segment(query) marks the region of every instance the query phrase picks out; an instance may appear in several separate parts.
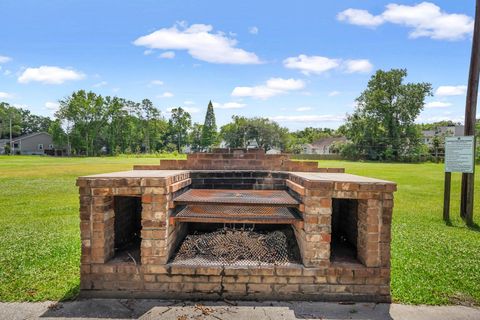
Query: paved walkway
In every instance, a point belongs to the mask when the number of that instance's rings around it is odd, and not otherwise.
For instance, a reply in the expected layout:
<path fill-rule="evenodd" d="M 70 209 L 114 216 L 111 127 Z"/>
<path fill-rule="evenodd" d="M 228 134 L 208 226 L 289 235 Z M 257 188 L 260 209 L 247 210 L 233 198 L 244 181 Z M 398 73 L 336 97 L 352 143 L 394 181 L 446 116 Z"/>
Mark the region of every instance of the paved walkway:
<path fill-rule="evenodd" d="M 55 320 L 66 319 L 70 320 L 75 319 L 144 319 L 187 320 L 252 319 L 256 320 L 267 319 L 277 320 L 288 319 L 329 319 L 416 320 L 432 319 L 439 320 L 480 320 L 480 309 L 460 306 L 411 306 L 395 304 L 378 304 L 368 303 L 346 304 L 315 302 L 239 302 L 237 306 L 232 302 L 204 302 L 200 303 L 190 302 L 179 302 L 159 300 L 129 300 L 107 299 L 88 299 L 59 303 L 48 302 L 36 303 L 0 303 L 0 319 L 51 319 Z"/>

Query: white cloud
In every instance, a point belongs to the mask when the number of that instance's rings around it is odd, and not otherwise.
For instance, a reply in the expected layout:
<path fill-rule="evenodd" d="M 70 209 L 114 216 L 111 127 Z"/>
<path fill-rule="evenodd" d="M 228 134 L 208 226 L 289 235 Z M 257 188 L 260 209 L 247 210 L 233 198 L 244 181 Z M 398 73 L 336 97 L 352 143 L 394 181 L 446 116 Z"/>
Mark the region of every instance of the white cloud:
<path fill-rule="evenodd" d="M 371 14 L 366 10 L 354 9 L 350 8 L 343 11 L 336 15 L 339 21 L 343 21 L 347 22 L 351 24 L 364 26 L 371 27 L 375 27 L 383 23 L 384 23 L 384 19 L 380 16 L 375 16 Z"/>
<path fill-rule="evenodd" d="M 195 107 L 182 107 L 183 110 L 189 113 L 196 113 L 200 112 L 200 109 Z M 174 108 L 175 107 L 171 107 L 166 110 L 168 111 L 166 112 L 171 113 Z"/>
<path fill-rule="evenodd" d="M 170 98 L 174 96 L 174 94 L 170 92 L 167 91 L 160 95 L 157 95 L 158 98 Z"/>
<path fill-rule="evenodd" d="M 151 82 L 150 80 L 149 86 L 161 86 L 165 83 L 161 80 L 152 80 Z"/>
<path fill-rule="evenodd" d="M 151 49 L 146 49 L 148 50 L 144 50 L 143 54 L 146 55 L 150 55 L 155 51 Z"/>
<path fill-rule="evenodd" d="M 168 59 L 173 59 L 175 56 L 175 52 L 173 51 L 168 51 L 161 53 L 159 56 L 159 58 Z"/>
<path fill-rule="evenodd" d="M 195 107 L 184 107 L 186 108 L 182 108 L 186 111 L 190 113 L 196 113 L 200 112 L 200 109 Z"/>
<path fill-rule="evenodd" d="M 45 103 L 45 108 L 49 110 L 54 111 L 58 110 L 59 107 L 59 103 L 57 102 L 50 102 L 50 101 Z"/>
<path fill-rule="evenodd" d="M 320 74 L 333 69 L 337 68 L 340 64 L 340 59 L 333 59 L 325 57 L 319 56 L 308 56 L 304 54 L 300 54 L 299 56 L 286 58 L 283 62 L 285 67 L 291 69 L 296 69 L 307 75 L 312 73 L 316 74 Z"/>
<path fill-rule="evenodd" d="M 6 56 L 4 56 L 0 55 L 0 63 L 6 63 L 12 60 L 10 57 Z"/>
<path fill-rule="evenodd" d="M 13 103 L 13 105 L 12 103 L 13 107 L 21 109 L 28 109 L 26 110 L 30 109 L 30 106 L 26 104 L 19 104 Z"/>
<path fill-rule="evenodd" d="M 304 54 L 300 54 L 299 56 L 286 58 L 283 63 L 286 68 L 300 70 L 304 75 L 319 74 L 335 69 L 342 68 L 347 73 L 367 73 L 371 71 L 373 66 L 368 59 L 351 59 L 343 61 L 342 59 L 337 59 L 320 56 L 308 56 Z"/>
<path fill-rule="evenodd" d="M 33 81 L 42 83 L 47 84 L 61 84 L 66 81 L 75 80 L 80 80 L 85 78 L 85 75 L 83 73 L 70 69 L 53 66 L 41 66 L 37 68 L 29 68 L 25 69 L 18 79 L 18 83 L 28 83 Z"/>
<path fill-rule="evenodd" d="M 456 40 L 463 39 L 472 33 L 474 22 L 471 17 L 463 14 L 452 14 L 442 11 L 440 7 L 431 2 L 423 2 L 418 4 L 409 6 L 392 3 L 387 5 L 385 11 L 379 15 L 375 16 L 365 10 L 351 9 L 351 8 L 341 12 L 337 15 L 337 19 L 351 24 L 369 27 L 374 27 L 387 22 L 405 26 L 412 29 L 408 36 L 412 38 L 427 37 L 439 40 Z"/>
<path fill-rule="evenodd" d="M 452 106 L 452 103 L 439 101 L 432 101 L 425 104 L 425 108 L 444 108 Z"/>
<path fill-rule="evenodd" d="M 335 96 L 339 95 L 341 92 L 337 91 L 332 91 L 328 93 L 328 96 L 332 97 Z"/>
<path fill-rule="evenodd" d="M 251 87 L 235 87 L 231 94 L 232 96 L 237 97 L 250 97 L 260 99 L 267 99 L 273 96 L 286 93 L 290 91 L 300 90 L 305 87 L 304 81 L 299 79 L 293 79 L 271 78 L 263 85 Z"/>
<path fill-rule="evenodd" d="M 1 92 L 0 90 L 0 99 L 12 99 L 14 97 L 13 94 L 12 94 L 5 92 Z"/>
<path fill-rule="evenodd" d="M 300 107 L 295 110 L 301 112 L 308 111 L 312 110 L 312 108 L 310 107 Z"/>
<path fill-rule="evenodd" d="M 439 86 L 435 92 L 436 97 L 437 96 L 454 96 L 465 95 L 467 90 L 467 86 L 465 85 L 458 85 L 456 86 Z"/>
<path fill-rule="evenodd" d="M 257 64 L 261 62 L 255 53 L 249 52 L 236 47 L 237 43 L 236 39 L 229 37 L 222 32 L 212 33 L 213 26 L 204 24 L 194 24 L 189 26 L 184 23 L 178 23 L 170 28 L 163 28 L 141 37 L 137 38 L 133 43 L 138 46 L 143 46 L 151 49 L 174 50 L 186 50 L 193 58 L 211 63 L 228 64 Z"/>
<path fill-rule="evenodd" d="M 107 81 L 101 81 L 101 82 L 94 84 L 93 87 L 97 88 L 106 86 L 108 83 Z"/>
<path fill-rule="evenodd" d="M 339 122 L 344 121 L 345 117 L 344 115 L 296 115 L 290 116 L 281 115 L 279 116 L 270 117 L 272 120 L 280 122 L 289 122 L 304 123 L 327 122 Z"/>
<path fill-rule="evenodd" d="M 373 67 L 372 63 L 370 63 L 370 61 L 366 59 L 359 59 L 355 60 L 347 60 L 344 62 L 344 66 L 347 73 L 368 73 L 372 71 Z"/>
<path fill-rule="evenodd" d="M 416 123 L 428 123 L 444 121 L 450 121 L 463 123 L 465 119 L 461 116 L 449 115 L 451 116 L 446 115 L 448 116 L 419 116 L 416 121 Z"/>
<path fill-rule="evenodd" d="M 6 70 L 2 73 L 6 76 L 10 75 L 12 72 L 11 71 L 7 69 L 8 70 Z"/>
<path fill-rule="evenodd" d="M 245 104 L 244 104 L 236 102 L 230 102 L 224 103 L 212 102 L 213 105 L 215 109 L 238 109 L 243 108 L 247 105 Z"/>
<path fill-rule="evenodd" d="M 188 105 L 194 105 L 195 103 L 195 102 L 190 100 L 187 100 L 183 102 L 185 103 L 183 104 Z"/>
<path fill-rule="evenodd" d="M 249 28 L 249 33 L 256 35 L 257 35 L 259 31 L 258 27 L 254 26 L 253 26 Z"/>
<path fill-rule="evenodd" d="M 303 80 L 290 78 L 291 79 L 275 78 L 270 78 L 266 83 L 267 87 L 275 90 L 286 91 L 293 90 L 297 90 L 301 89 L 305 87 L 305 84 Z"/>

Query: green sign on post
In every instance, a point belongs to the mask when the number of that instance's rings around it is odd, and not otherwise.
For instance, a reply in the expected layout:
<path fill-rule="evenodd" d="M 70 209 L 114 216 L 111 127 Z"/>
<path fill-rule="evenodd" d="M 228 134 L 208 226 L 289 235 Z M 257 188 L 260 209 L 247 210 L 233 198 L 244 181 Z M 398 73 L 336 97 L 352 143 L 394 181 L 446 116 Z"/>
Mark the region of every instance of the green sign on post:
<path fill-rule="evenodd" d="M 470 173 L 474 173 L 475 165 L 475 136 L 456 136 L 454 137 L 445 137 L 445 174 L 443 219 L 447 222 L 449 221 L 451 178 L 451 172 Z"/>
<path fill-rule="evenodd" d="M 474 171 L 474 155 L 475 141 L 474 136 L 460 136 L 456 137 L 445 137 L 445 172 L 450 172 L 473 173 Z"/>

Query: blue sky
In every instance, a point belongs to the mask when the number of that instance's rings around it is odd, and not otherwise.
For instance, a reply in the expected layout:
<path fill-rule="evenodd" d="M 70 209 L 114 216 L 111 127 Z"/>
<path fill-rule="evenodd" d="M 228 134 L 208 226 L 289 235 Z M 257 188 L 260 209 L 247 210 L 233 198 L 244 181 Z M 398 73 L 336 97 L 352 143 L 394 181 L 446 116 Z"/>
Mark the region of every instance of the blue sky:
<path fill-rule="evenodd" d="M 473 25 L 474 1 L 438 1 L 430 2 L 408 1 L 206 1 L 37 1 L 1 0 L 0 5 L 0 100 L 30 109 L 34 113 L 52 116 L 59 100 L 79 89 L 91 90 L 104 95 L 114 95 L 138 101 L 149 97 L 167 118 L 169 108 L 181 106 L 190 111 L 194 121 L 202 122 L 209 99 L 215 103 L 218 125 L 226 124 L 233 115 L 270 117 L 293 130 L 307 126 L 336 128 L 341 124 L 346 113 L 353 112 L 355 99 L 361 92 L 376 69 L 408 68 L 408 81 L 432 83 L 436 96 L 431 97 L 419 121 L 426 122 L 448 119 L 458 121 L 463 119 Z"/>

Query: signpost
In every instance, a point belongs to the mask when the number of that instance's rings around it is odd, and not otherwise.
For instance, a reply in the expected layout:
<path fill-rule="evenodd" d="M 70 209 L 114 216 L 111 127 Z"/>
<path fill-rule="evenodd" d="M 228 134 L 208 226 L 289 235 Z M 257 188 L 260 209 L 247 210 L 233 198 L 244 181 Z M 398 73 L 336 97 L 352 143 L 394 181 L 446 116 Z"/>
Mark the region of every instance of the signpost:
<path fill-rule="evenodd" d="M 474 27 L 472 43 L 472 47 L 469 74 L 465 112 L 465 125 L 464 132 L 465 136 L 474 136 L 475 134 L 476 115 L 478 90 L 480 74 L 480 0 L 476 0 Z M 462 173 L 461 203 L 460 214 L 468 226 L 473 226 L 474 190 L 474 173 Z"/>
<path fill-rule="evenodd" d="M 451 178 L 451 173 L 456 172 L 474 174 L 475 168 L 475 136 L 458 136 L 454 137 L 445 137 L 445 178 L 444 201 L 443 219 L 448 222 L 449 220 L 450 200 Z"/>

